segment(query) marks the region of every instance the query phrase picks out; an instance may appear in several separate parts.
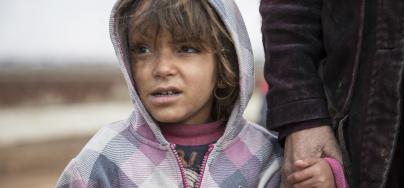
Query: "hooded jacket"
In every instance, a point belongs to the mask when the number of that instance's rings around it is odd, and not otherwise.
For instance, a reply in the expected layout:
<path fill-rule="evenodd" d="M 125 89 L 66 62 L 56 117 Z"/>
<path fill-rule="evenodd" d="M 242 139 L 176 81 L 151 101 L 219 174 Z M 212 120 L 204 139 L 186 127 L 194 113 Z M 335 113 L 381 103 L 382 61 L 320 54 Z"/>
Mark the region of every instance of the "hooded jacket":
<path fill-rule="evenodd" d="M 129 89 L 130 97 L 134 105 L 134 110 L 128 119 L 110 124 L 101 129 L 86 145 L 78 155 L 68 164 L 58 182 L 57 187 L 187 187 L 182 165 L 175 150 L 175 145 L 167 141 L 159 127 L 147 111 L 141 101 L 134 86 L 124 34 L 117 21 L 123 14 L 122 8 L 133 0 L 118 0 L 112 11 L 110 26 L 111 37 L 121 68 Z M 231 0 L 208 0 L 211 5 L 220 17 L 233 39 L 238 59 L 240 92 L 228 121 L 223 135 L 217 142 L 210 147 L 203 164 L 196 187 L 278 187 L 280 182 L 280 175 L 279 171 L 282 152 L 275 136 L 263 128 L 244 119 L 243 114 L 252 93 L 254 85 L 253 66 L 254 62 L 250 43 L 242 17 L 235 3 Z"/>

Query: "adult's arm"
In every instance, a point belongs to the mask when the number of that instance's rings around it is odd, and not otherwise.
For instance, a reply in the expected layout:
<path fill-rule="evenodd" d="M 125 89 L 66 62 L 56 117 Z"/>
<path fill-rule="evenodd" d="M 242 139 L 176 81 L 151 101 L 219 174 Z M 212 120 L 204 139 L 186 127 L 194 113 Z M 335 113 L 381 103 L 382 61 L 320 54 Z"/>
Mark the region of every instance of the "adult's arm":
<path fill-rule="evenodd" d="M 329 118 L 326 99 L 323 90 L 322 83 L 318 75 L 318 68 L 321 61 L 325 58 L 325 54 L 322 39 L 321 11 L 322 5 L 322 0 L 262 0 L 260 10 L 262 17 L 262 24 L 263 40 L 265 52 L 265 64 L 264 71 L 265 77 L 270 87 L 267 95 L 268 107 L 268 113 L 267 124 L 269 128 L 274 130 L 282 128 L 286 125 L 311 120 Z"/>
<path fill-rule="evenodd" d="M 262 17 L 262 28 L 266 62 L 264 69 L 265 77 L 270 87 L 267 96 L 268 107 L 267 122 L 268 129 L 284 131 L 289 130 L 285 140 L 284 160 L 282 174 L 284 178 L 293 171 L 292 166 L 294 161 L 311 157 L 320 157 L 329 156 L 341 161 L 341 156 L 339 148 L 331 127 L 328 125 L 318 124 L 318 122 L 329 118 L 326 99 L 321 80 L 318 75 L 318 69 L 322 60 L 326 58 L 322 41 L 322 31 L 321 16 L 322 0 L 261 0 L 260 10 Z M 316 126 L 301 126 L 308 122 L 317 122 Z"/>

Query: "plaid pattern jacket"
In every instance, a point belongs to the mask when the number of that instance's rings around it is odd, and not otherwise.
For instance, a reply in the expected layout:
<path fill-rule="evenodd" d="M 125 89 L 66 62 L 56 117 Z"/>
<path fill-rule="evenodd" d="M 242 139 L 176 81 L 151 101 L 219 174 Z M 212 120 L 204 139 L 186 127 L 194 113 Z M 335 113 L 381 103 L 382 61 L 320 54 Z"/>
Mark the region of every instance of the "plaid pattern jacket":
<path fill-rule="evenodd" d="M 87 144 L 82 150 L 67 166 L 58 181 L 57 187 L 114 187 L 189 187 L 186 182 L 182 165 L 179 161 L 175 146 L 167 141 L 162 134 L 158 126 L 146 111 L 137 94 L 133 82 L 128 59 L 123 27 L 118 23 L 124 12 L 123 8 L 128 6 L 134 0 L 118 0 L 112 11 L 110 26 L 111 38 L 123 73 L 128 86 L 131 99 L 134 105 L 134 110 L 128 119 L 109 124 L 100 130 Z M 239 73 L 240 93 L 232 113 L 227 122 L 225 131 L 222 137 L 210 147 L 203 163 L 196 187 L 279 187 L 280 181 L 280 167 L 282 152 L 275 136 L 263 128 L 244 119 L 242 115 L 250 97 L 254 86 L 253 66 L 254 62 L 250 43 L 244 23 L 236 4 L 231 0 L 208 0 L 221 18 L 233 38 L 238 58 Z"/>

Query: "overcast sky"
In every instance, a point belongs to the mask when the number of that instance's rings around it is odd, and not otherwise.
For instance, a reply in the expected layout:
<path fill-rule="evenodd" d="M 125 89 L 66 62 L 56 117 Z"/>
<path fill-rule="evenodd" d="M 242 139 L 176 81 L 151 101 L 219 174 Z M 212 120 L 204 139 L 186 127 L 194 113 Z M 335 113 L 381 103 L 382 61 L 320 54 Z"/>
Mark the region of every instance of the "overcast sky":
<path fill-rule="evenodd" d="M 0 63 L 6 59 L 17 59 L 26 61 L 37 62 L 43 60 L 47 60 L 64 61 L 82 59 L 90 61 L 104 61 L 109 62 L 115 60 L 114 52 L 109 37 L 108 24 L 110 11 L 115 1 L 116 0 L 6 0 L 0 0 Z M 261 40 L 260 27 L 261 19 L 258 10 L 259 0 L 234 0 L 238 3 L 247 26 L 248 31 L 253 45 L 253 49 L 256 58 L 263 60 L 263 52 Z"/>

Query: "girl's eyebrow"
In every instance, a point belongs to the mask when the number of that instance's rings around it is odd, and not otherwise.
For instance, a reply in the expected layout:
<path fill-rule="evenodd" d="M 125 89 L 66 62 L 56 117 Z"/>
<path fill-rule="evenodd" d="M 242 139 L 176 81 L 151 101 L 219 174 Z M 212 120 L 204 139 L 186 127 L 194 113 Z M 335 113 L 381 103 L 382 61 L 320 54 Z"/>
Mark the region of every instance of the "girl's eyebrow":
<path fill-rule="evenodd" d="M 198 43 L 196 39 L 188 39 L 184 37 L 178 36 L 180 37 L 177 37 L 173 38 L 171 43 L 174 44 L 196 44 Z"/>
<path fill-rule="evenodd" d="M 154 30 L 148 29 L 133 29 L 131 33 L 128 34 L 136 41 L 146 41 L 155 40 L 156 36 L 157 38 L 158 32 L 157 34 Z"/>
<path fill-rule="evenodd" d="M 131 42 L 148 42 L 152 40 L 154 38 L 149 35 L 151 34 L 139 34 L 141 35 L 134 34 L 134 35 Z"/>
<path fill-rule="evenodd" d="M 170 43 L 174 45 L 183 44 L 188 44 L 193 43 L 193 42 L 186 40 L 172 40 Z"/>
<path fill-rule="evenodd" d="M 197 38 L 194 36 L 186 36 L 186 34 L 182 33 L 181 34 L 179 33 L 176 35 L 173 34 L 172 40 L 176 42 L 191 42 L 195 40 Z"/>

